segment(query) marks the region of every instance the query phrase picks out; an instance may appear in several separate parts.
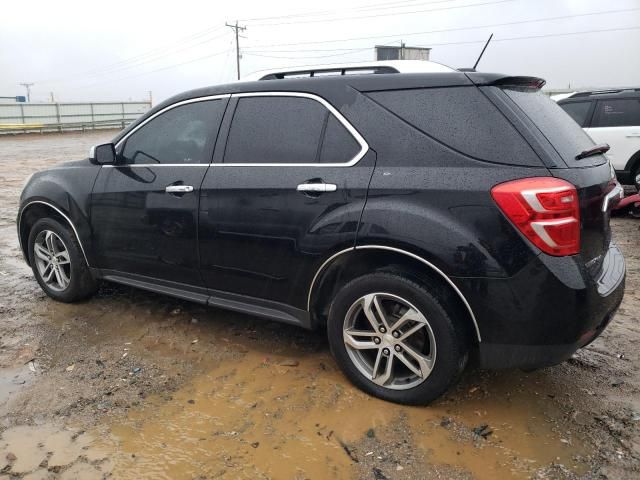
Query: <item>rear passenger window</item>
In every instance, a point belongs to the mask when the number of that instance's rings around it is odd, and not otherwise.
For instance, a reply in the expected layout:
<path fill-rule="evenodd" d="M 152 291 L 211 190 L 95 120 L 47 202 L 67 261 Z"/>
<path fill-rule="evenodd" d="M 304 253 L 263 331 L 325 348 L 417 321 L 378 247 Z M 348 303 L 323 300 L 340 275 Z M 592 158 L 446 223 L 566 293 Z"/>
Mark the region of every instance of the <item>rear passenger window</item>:
<path fill-rule="evenodd" d="M 361 147 L 355 139 L 344 126 L 337 119 L 333 114 L 328 115 L 324 139 L 321 149 L 319 160 L 320 163 L 345 163 L 351 161 L 359 151 Z"/>
<path fill-rule="evenodd" d="M 591 106 L 591 102 L 571 102 L 567 103 L 559 104 L 562 109 L 568 114 L 572 117 L 575 122 L 583 128 L 586 124 L 587 116 Z"/>
<path fill-rule="evenodd" d="M 640 126 L 640 99 L 613 99 L 609 100 L 598 100 L 592 127 L 610 127 L 633 126 Z"/>
<path fill-rule="evenodd" d="M 224 163 L 316 163 L 320 141 L 328 111 L 322 104 L 310 98 L 266 96 L 264 97 L 245 97 L 239 98 L 227 142 Z"/>
<path fill-rule="evenodd" d="M 540 161 L 531 148 L 511 124 L 477 87 L 453 87 L 451 88 L 437 88 L 375 92 L 367 94 L 374 100 L 424 133 L 455 150 L 471 157 L 498 163 L 522 165 L 539 165 Z"/>

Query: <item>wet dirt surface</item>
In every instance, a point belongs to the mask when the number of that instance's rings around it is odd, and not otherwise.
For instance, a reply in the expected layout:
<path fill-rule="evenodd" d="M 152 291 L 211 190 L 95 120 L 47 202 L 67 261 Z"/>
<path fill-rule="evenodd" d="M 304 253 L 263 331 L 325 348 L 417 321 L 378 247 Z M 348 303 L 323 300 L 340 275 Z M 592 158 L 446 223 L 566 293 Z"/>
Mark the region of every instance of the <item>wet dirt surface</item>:
<path fill-rule="evenodd" d="M 22 260 L 14 227 L 21 186 L 31 172 L 67 160 L 82 158 L 90 146 L 111 139 L 113 132 L 0 137 L 0 314 L 0 478 L 130 478 L 134 479 L 274 478 L 298 479 L 336 478 L 397 479 L 463 478 L 640 478 L 640 248 L 640 221 L 621 217 L 613 220 L 614 238 L 627 257 L 627 294 L 618 315 L 601 337 L 564 364 L 531 373 L 467 371 L 456 388 L 429 407 L 402 407 L 371 398 L 351 386 L 338 370 L 329 353 L 323 332 L 309 332 L 248 316 L 204 307 L 126 287 L 105 284 L 95 298 L 75 305 L 59 304 L 45 297 Z"/>

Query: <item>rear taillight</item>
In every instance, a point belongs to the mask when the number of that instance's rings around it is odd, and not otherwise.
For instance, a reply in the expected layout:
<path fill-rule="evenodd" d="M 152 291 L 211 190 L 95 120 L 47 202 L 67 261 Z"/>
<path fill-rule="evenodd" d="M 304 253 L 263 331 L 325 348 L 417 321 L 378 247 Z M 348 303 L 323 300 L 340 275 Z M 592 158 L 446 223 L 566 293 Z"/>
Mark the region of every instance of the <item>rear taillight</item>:
<path fill-rule="evenodd" d="M 580 215 L 578 195 L 575 186 L 563 180 L 551 177 L 538 177 L 517 180 L 499 184 L 492 188 L 491 195 L 505 215 L 527 238 L 545 253 L 556 256 L 563 256 L 577 254 L 580 250 Z"/>

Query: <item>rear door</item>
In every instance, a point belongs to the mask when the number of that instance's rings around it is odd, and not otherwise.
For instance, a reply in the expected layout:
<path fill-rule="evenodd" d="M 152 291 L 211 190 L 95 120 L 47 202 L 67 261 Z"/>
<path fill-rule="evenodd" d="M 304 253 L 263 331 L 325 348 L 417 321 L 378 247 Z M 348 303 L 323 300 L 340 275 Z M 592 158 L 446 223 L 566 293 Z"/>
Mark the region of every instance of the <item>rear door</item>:
<path fill-rule="evenodd" d="M 230 127 L 226 133 L 226 145 L 222 151 L 216 150 L 216 160 L 203 182 L 200 212 L 200 234 L 201 268 L 206 284 L 210 289 L 281 302 L 306 309 L 307 289 L 320 259 L 333 250 L 353 246 L 356 233 L 375 159 L 364 140 L 338 112 L 322 98 L 306 93 L 251 93 L 234 95 L 229 108 Z"/>
<path fill-rule="evenodd" d="M 611 148 L 607 154 L 616 171 L 624 170 L 629 160 L 636 152 L 640 151 L 640 98 L 619 98 L 615 99 L 606 99 L 598 100 L 590 128 L 584 130 L 598 143 L 608 143 Z"/>
<path fill-rule="evenodd" d="M 91 221 L 100 268 L 106 270 L 106 274 L 133 274 L 203 288 L 203 283 L 198 270 L 197 237 L 197 212 L 199 189 L 211 160 L 218 129 L 228 101 L 226 97 L 184 102 L 167 108 L 135 130 L 116 146 L 119 163 L 114 166 L 103 166 L 97 178 L 93 192 Z"/>

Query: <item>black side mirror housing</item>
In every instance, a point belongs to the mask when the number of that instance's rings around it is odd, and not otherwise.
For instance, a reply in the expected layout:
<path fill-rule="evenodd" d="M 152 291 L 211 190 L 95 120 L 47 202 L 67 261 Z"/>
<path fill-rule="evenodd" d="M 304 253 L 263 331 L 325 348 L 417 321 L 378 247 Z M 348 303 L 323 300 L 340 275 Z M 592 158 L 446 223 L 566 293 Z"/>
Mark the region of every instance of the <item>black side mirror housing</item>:
<path fill-rule="evenodd" d="M 89 157 L 91 162 L 98 165 L 112 165 L 116 163 L 116 156 L 115 147 L 113 143 L 107 143 L 105 144 L 98 145 L 91 148 Z"/>

